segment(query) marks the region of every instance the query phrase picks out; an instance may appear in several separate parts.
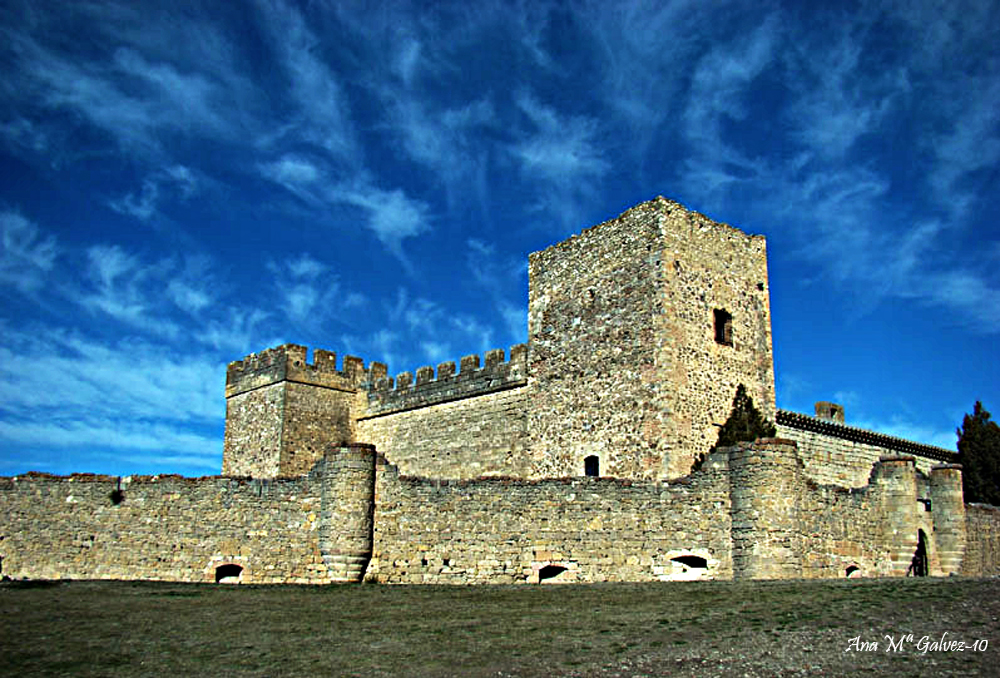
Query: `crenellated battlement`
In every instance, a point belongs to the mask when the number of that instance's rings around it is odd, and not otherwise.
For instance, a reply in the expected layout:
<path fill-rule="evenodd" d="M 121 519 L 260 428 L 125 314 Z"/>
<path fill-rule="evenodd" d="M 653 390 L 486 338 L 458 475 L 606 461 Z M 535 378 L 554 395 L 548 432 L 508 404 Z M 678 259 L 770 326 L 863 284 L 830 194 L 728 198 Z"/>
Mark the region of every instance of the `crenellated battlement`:
<path fill-rule="evenodd" d="M 509 360 L 505 359 L 504 349 L 495 349 L 484 353 L 482 364 L 478 354 L 468 355 L 461 359 L 457 373 L 455 361 L 441 362 L 437 367 L 427 366 L 418 368 L 415 374 L 407 371 L 399 374 L 394 379 L 383 374 L 377 379 L 375 365 L 384 370 L 384 366 L 376 363 L 371 370 L 373 379 L 370 385 L 368 395 L 368 418 L 495 392 L 527 385 L 527 344 L 518 344 L 511 347 Z"/>
<path fill-rule="evenodd" d="M 245 357 L 229 364 L 227 369 L 226 398 L 282 381 L 289 381 L 345 391 L 355 391 L 371 380 L 373 376 L 365 367 L 363 359 L 353 356 L 344 356 L 342 369 L 337 370 L 337 353 L 321 349 L 313 350 L 313 363 L 308 362 L 308 347 L 295 344 L 283 344 Z M 384 374 L 385 366 L 374 362 L 370 370 L 376 374 L 380 365 Z"/>

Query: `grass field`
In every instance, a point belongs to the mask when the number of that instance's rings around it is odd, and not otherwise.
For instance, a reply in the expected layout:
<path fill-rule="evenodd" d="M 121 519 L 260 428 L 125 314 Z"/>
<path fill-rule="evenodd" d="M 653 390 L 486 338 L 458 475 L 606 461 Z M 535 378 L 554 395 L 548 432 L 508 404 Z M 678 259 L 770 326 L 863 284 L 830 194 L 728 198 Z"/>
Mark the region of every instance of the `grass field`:
<path fill-rule="evenodd" d="M 730 676 L 864 675 L 869 676 L 1000 675 L 1000 579 L 940 579 L 738 582 L 471 587 L 350 585 L 321 587 L 203 585 L 129 582 L 7 582 L 0 586 L 0 675 L 135 676 L 143 675 L 350 676 Z M 965 641 L 964 651 L 940 643 Z"/>

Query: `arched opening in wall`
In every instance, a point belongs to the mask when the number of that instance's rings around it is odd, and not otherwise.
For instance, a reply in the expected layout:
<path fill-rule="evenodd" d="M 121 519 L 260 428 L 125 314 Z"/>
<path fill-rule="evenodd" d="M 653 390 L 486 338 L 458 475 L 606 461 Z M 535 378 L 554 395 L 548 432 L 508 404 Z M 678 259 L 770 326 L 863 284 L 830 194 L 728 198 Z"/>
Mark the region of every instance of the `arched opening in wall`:
<path fill-rule="evenodd" d="M 598 456 L 594 455 L 589 455 L 584 460 L 584 470 L 585 476 L 589 476 L 596 477 L 600 475 L 600 464 Z"/>
<path fill-rule="evenodd" d="M 672 579 L 681 580 L 689 580 L 701 578 L 707 571 L 708 567 L 708 563 L 705 558 L 691 554 L 686 554 L 671 558 L 673 573 Z"/>
<path fill-rule="evenodd" d="M 861 576 L 861 571 L 858 565 L 852 564 L 846 568 L 845 575 L 848 578 L 857 578 Z"/>
<path fill-rule="evenodd" d="M 918 544 L 912 560 L 907 572 L 907 576 L 927 576 L 928 572 L 928 561 L 926 537 L 925 533 L 922 529 L 918 529 Z"/>
<path fill-rule="evenodd" d="M 551 580 L 556 578 L 563 573 L 567 571 L 567 568 L 559 565 L 550 564 L 541 568 L 538 573 L 540 583 L 547 580 Z"/>
<path fill-rule="evenodd" d="M 215 583 L 239 583 L 240 576 L 243 569 L 240 565 L 230 563 L 218 566 L 215 571 Z"/>

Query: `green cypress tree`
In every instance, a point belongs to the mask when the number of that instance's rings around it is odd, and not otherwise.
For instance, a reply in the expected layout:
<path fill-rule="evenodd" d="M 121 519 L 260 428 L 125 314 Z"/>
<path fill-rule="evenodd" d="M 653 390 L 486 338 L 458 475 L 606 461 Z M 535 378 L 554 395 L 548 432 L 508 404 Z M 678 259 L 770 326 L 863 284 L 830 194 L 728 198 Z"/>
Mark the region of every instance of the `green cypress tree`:
<path fill-rule="evenodd" d="M 755 406 L 744 385 L 739 383 L 734 399 L 731 412 L 727 420 L 720 429 L 717 441 L 711 450 L 713 452 L 717 449 L 736 445 L 742 442 L 751 442 L 759 438 L 775 437 L 776 429 L 773 423 L 766 419 Z"/>
<path fill-rule="evenodd" d="M 990 420 L 990 413 L 983 408 L 981 402 L 976 401 L 973 414 L 966 414 L 964 418 L 962 428 L 957 430 L 958 438 L 958 461 L 963 465 L 963 491 L 965 501 L 991 504 L 1000 507 L 1000 426 Z"/>
<path fill-rule="evenodd" d="M 727 420 L 720 429 L 717 441 L 708 453 L 715 452 L 717 449 L 736 445 L 742 442 L 751 442 L 759 438 L 767 438 L 776 436 L 776 429 L 773 423 L 766 419 L 755 406 L 744 385 L 739 384 L 734 397 L 732 409 Z M 707 457 L 707 453 L 701 453 L 696 456 L 692 471 L 700 469 Z"/>

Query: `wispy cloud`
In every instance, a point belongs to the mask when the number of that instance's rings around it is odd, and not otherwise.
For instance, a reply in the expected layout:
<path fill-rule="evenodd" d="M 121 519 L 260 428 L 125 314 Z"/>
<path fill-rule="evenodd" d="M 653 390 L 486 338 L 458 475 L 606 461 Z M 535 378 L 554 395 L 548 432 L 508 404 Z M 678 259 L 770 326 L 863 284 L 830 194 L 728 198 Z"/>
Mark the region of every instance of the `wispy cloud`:
<path fill-rule="evenodd" d="M 529 123 L 530 130 L 511 146 L 511 152 L 518 162 L 522 173 L 529 181 L 543 181 L 543 189 L 537 192 L 536 209 L 543 210 L 562 219 L 564 224 L 577 224 L 578 212 L 570 206 L 586 200 L 592 193 L 597 181 L 609 171 L 611 165 L 604 157 L 597 139 L 599 123 L 588 117 L 563 115 L 553 107 L 542 103 L 526 91 L 517 96 L 517 104 Z"/>
<path fill-rule="evenodd" d="M 130 192 L 119 198 L 109 200 L 108 205 L 117 212 L 132 216 L 143 222 L 149 221 L 157 213 L 165 192 L 175 200 L 187 200 L 199 190 L 200 185 L 191 169 L 183 165 L 175 165 L 163 170 L 156 170 L 143 180 L 141 189 L 137 192 Z"/>
<path fill-rule="evenodd" d="M 908 88 L 905 71 L 898 69 L 873 74 L 866 78 L 857 78 L 863 66 L 861 62 L 863 46 L 850 35 L 841 35 L 837 43 L 829 49 L 816 49 L 808 45 L 786 59 L 786 65 L 795 76 L 788 79 L 789 86 L 796 91 L 796 98 L 785 113 L 791 136 L 813 153 L 827 159 L 837 160 L 843 157 L 863 135 L 878 132 L 891 107 L 892 99 L 905 95 Z"/>
<path fill-rule="evenodd" d="M 168 12 L 106 3 L 75 6 L 67 11 L 49 11 L 43 7 L 13 9 L 22 17 L 1 27 L 13 64 L 0 79 L 0 87 L 26 111 L 66 111 L 100 130 L 105 136 L 131 152 L 159 155 L 164 151 L 164 135 L 173 133 L 196 138 L 234 139 L 249 121 L 244 112 L 254 95 L 245 78 L 237 73 L 230 45 L 214 29 L 192 15 L 181 27 Z M 112 45 L 113 49 L 86 50 L 59 39 L 92 22 L 104 35 L 101 45 Z M 46 138 L 46 127 L 24 117 L 25 123 L 7 132 L 29 133 L 35 141 Z"/>
<path fill-rule="evenodd" d="M 505 258 L 498 256 L 495 246 L 478 239 L 469 239 L 467 243 L 466 263 L 471 276 L 487 294 L 497 316 L 500 325 L 511 342 L 521 342 L 526 340 L 527 307 L 524 292 L 526 287 L 527 263 L 523 257 L 513 258 Z M 519 299 L 519 303 L 512 300 Z"/>
<path fill-rule="evenodd" d="M 622 118 L 638 134 L 629 141 L 645 152 L 653 138 L 649 131 L 655 129 L 677 112 L 676 101 L 686 76 L 680 65 L 689 63 L 691 56 L 702 50 L 706 30 L 710 30 L 718 18 L 710 18 L 711 11 L 721 9 L 726 3 L 705 3 L 694 0 L 677 0 L 670 2 L 643 1 L 621 5 L 598 2 L 584 2 L 576 18 L 580 30 L 590 35 L 598 60 L 600 93 L 609 109 Z"/>
<path fill-rule="evenodd" d="M 44 283 L 46 273 L 52 270 L 58 251 L 55 239 L 52 235 L 43 235 L 39 228 L 19 213 L 10 210 L 0 212 L 0 242 L 2 246 L 0 253 L 0 284 L 10 285 L 23 293 L 34 291 Z"/>
<path fill-rule="evenodd" d="M 321 56 L 324 50 L 322 42 L 310 28 L 297 8 L 280 0 L 262 0 L 258 5 L 264 29 L 283 67 L 288 83 L 288 91 L 295 106 L 292 120 L 283 130 L 286 136 L 291 134 L 327 150 L 336 159 L 353 167 L 362 164 L 362 152 L 356 140 L 350 116 L 350 106 L 337 76 Z"/>
<path fill-rule="evenodd" d="M 163 269 L 142 264 L 138 258 L 116 245 L 96 245 L 88 249 L 87 253 L 90 290 L 81 297 L 81 303 L 90 310 L 104 313 L 119 321 L 138 329 L 168 337 L 177 337 L 181 328 L 174 322 L 155 313 L 153 307 L 155 297 L 149 287 L 160 282 Z"/>
<path fill-rule="evenodd" d="M 682 115 L 683 136 L 689 147 L 682 182 L 693 194 L 718 198 L 734 184 L 759 175 L 763 170 L 761 160 L 742 146 L 742 135 L 727 130 L 739 127 L 747 118 L 753 82 L 775 59 L 774 49 L 779 40 L 780 22 L 776 16 L 771 16 L 760 25 L 735 41 L 714 47 L 698 61 Z"/>
<path fill-rule="evenodd" d="M 403 252 L 402 244 L 405 239 L 417 236 L 430 229 L 430 206 L 424 201 L 410 197 L 401 189 L 385 190 L 362 181 L 335 187 L 330 191 L 330 197 L 334 202 L 346 204 L 361 209 L 365 216 L 365 225 L 375 234 L 379 241 L 407 267 L 411 264 Z"/>
<path fill-rule="evenodd" d="M 308 254 L 303 253 L 294 258 L 279 262 L 269 262 L 268 269 L 272 274 L 280 307 L 295 327 L 316 333 L 328 323 L 340 318 L 345 309 L 358 309 L 366 300 L 362 294 L 344 289 L 338 277 L 326 266 Z"/>
<path fill-rule="evenodd" d="M 6 345 L 0 349 L 0 372 L 4 377 L 0 382 L 0 390 L 6 411 L 26 415 L 43 411 L 63 417 L 82 419 L 84 414 L 106 418 L 127 416 L 155 421 L 218 421 L 222 415 L 221 384 L 224 377 L 224 365 L 205 354 L 191 353 L 184 354 L 167 348 L 164 344 L 133 340 L 109 343 L 58 330 L 41 339 L 32 333 L 4 327 Z"/>

